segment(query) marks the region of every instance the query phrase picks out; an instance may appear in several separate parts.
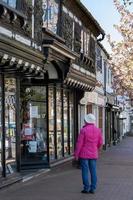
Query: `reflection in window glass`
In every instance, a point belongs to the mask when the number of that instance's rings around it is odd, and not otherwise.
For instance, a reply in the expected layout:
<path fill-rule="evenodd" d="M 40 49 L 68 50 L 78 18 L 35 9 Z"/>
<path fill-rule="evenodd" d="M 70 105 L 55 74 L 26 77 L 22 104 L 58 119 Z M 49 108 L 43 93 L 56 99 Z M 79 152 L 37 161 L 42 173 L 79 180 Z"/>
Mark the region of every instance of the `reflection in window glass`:
<path fill-rule="evenodd" d="M 84 51 L 85 55 L 87 51 L 87 35 L 85 31 L 84 32 Z"/>
<path fill-rule="evenodd" d="M 14 8 L 16 8 L 16 0 L 1 0 L 6 3 L 10 6 Z"/>
<path fill-rule="evenodd" d="M 84 51 L 84 33 L 82 29 L 81 31 L 81 53 L 85 52 Z"/>
<path fill-rule="evenodd" d="M 87 55 L 89 55 L 89 46 L 90 40 L 90 36 L 89 32 L 85 29 L 84 34 L 84 53 Z"/>
<path fill-rule="evenodd" d="M 69 148 L 68 143 L 68 102 L 67 91 L 64 91 L 64 155 L 68 155 L 69 151 L 68 146 Z"/>
<path fill-rule="evenodd" d="M 88 32 L 87 35 L 87 43 L 86 54 L 89 55 L 89 48 L 90 36 Z"/>
<path fill-rule="evenodd" d="M 16 158 L 16 114 L 15 110 L 16 88 L 16 84 L 15 79 L 7 78 L 5 80 L 5 127 L 6 131 L 5 144 L 6 157 L 7 173 L 11 173 L 9 169 L 10 169 L 10 165 L 14 170 Z"/>
<path fill-rule="evenodd" d="M 73 100 L 73 96 L 70 92 L 70 106 L 69 104 L 70 108 L 70 153 L 72 154 L 74 150 L 74 109 Z"/>
<path fill-rule="evenodd" d="M 21 91 L 21 115 L 22 119 L 21 142 L 21 153 L 22 163 L 26 163 L 37 162 L 35 163 L 47 162 L 47 128 L 46 123 L 47 125 L 46 116 L 46 88 L 42 86 L 43 87 L 37 86 L 31 86 L 33 87 L 22 88 Z"/>
<path fill-rule="evenodd" d="M 55 147 L 54 140 L 55 142 L 55 137 L 54 132 L 55 134 L 54 129 L 54 119 L 55 115 L 54 108 L 54 99 L 53 95 L 54 93 L 53 88 L 49 88 L 49 150 L 50 160 L 54 160 L 55 158 Z"/>
<path fill-rule="evenodd" d="M 61 127 L 61 90 L 59 89 L 57 89 L 56 98 L 56 105 L 57 119 L 57 157 L 60 158 L 62 157 L 62 142 Z"/>
<path fill-rule="evenodd" d="M 2 111 L 1 113 L 2 109 L 1 104 L 2 97 L 1 88 L 1 84 L 0 87 L 0 178 L 2 174 L 2 158 L 1 154 L 2 150 L 1 152 L 2 148 L 2 132 L 1 119 L 1 115 Z"/>
<path fill-rule="evenodd" d="M 52 32 L 56 34 L 57 32 L 58 17 L 59 7 L 59 0 L 43 0 L 43 26 L 47 28 L 52 31 Z"/>

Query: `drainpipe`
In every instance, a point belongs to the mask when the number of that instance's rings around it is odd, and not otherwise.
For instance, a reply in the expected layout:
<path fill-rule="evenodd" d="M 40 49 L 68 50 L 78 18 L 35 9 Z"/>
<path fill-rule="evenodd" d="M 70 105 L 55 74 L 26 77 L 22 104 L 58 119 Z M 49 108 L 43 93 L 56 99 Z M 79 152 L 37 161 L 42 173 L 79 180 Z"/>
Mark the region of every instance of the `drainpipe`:
<path fill-rule="evenodd" d="M 102 42 L 100 41 L 104 40 L 105 36 L 105 32 L 103 35 L 103 33 L 99 35 L 101 35 L 101 38 L 98 39 L 97 37 L 97 42 Z"/>

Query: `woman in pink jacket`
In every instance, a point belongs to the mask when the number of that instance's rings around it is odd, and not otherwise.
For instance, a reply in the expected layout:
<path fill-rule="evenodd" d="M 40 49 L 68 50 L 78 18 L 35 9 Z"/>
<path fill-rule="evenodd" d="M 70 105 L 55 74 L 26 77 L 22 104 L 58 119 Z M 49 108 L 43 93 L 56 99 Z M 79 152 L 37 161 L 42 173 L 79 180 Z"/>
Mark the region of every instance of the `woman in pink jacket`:
<path fill-rule="evenodd" d="M 95 120 L 96 120 L 94 115 L 90 113 L 91 114 L 86 115 L 84 119 L 85 123 L 85 124 L 81 130 L 77 141 L 75 153 L 75 159 L 78 160 L 79 158 L 80 162 L 82 171 L 82 179 L 84 187 L 84 189 L 80 192 L 85 193 L 94 193 L 96 188 L 97 180 L 96 167 L 96 163 L 98 156 L 98 150 L 99 150 L 103 143 L 102 134 L 100 129 L 95 126 Z M 90 176 L 91 182 L 90 184 L 89 177 L 89 173 L 90 171 Z"/>

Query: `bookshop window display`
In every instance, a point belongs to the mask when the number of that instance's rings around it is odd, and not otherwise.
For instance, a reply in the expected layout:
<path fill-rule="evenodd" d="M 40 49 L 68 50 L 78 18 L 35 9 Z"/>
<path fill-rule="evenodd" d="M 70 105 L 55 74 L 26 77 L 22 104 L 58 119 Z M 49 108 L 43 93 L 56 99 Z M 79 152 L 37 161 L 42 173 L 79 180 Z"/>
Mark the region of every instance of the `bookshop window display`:
<path fill-rule="evenodd" d="M 16 171 L 16 105 L 15 107 L 16 99 L 16 79 L 12 78 L 4 78 L 3 81 L 3 85 L 4 83 L 3 90 L 1 86 L 0 87 L 0 177 L 3 173 L 3 176 L 5 176 L 12 173 Z M 4 118 L 3 120 L 1 119 Z M 2 108 L 3 106 L 3 110 Z"/>
<path fill-rule="evenodd" d="M 69 135 L 70 139 L 70 145 L 69 143 L 70 147 L 70 153 L 71 155 L 74 151 L 74 106 L 73 101 L 74 101 L 72 93 L 69 93 L 69 108 L 70 122 L 70 137 Z"/>
<path fill-rule="evenodd" d="M 16 99 L 16 79 L 12 78 L 5 78 L 5 151 L 6 159 L 7 173 L 11 173 L 11 167 L 14 172 L 16 169 L 16 105 L 15 107 Z"/>
<path fill-rule="evenodd" d="M 56 158 L 55 154 L 56 150 L 55 145 L 55 137 L 56 139 L 55 133 L 56 135 L 55 128 L 55 120 L 54 122 L 55 118 L 55 106 L 54 108 L 55 104 L 54 91 L 54 89 L 55 88 L 51 87 L 49 89 L 49 99 L 48 103 L 49 107 L 49 152 L 50 160 L 55 160 L 55 156 Z"/>
<path fill-rule="evenodd" d="M 21 159 L 22 164 L 27 163 L 43 163 L 47 162 L 47 131 L 46 104 L 46 87 L 44 86 L 32 86 L 30 87 L 23 87 L 21 90 L 21 95 L 20 93 L 21 99 Z"/>
<path fill-rule="evenodd" d="M 49 105 L 49 150 L 50 160 L 51 162 L 57 159 L 62 159 L 62 158 L 70 156 L 73 152 L 73 148 L 74 144 L 73 139 L 74 132 L 73 127 L 74 127 L 73 122 L 74 124 L 73 105 L 73 95 L 68 89 L 64 89 L 60 87 L 54 87 L 50 86 L 49 89 L 49 97 L 48 99 Z"/>
<path fill-rule="evenodd" d="M 56 123 L 57 121 L 56 127 L 57 125 L 57 156 L 58 160 L 60 157 L 61 159 L 63 155 L 62 154 L 62 147 L 63 149 L 62 144 L 62 133 L 61 129 L 62 131 L 61 124 L 62 118 L 61 114 L 62 110 L 61 103 L 62 99 L 61 98 L 61 89 L 57 89 L 56 92 L 56 113 L 57 119 Z"/>
<path fill-rule="evenodd" d="M 69 153 L 69 141 L 68 126 L 68 91 L 64 91 L 64 100 L 63 98 L 64 102 L 64 155 L 66 155 L 66 157 Z"/>

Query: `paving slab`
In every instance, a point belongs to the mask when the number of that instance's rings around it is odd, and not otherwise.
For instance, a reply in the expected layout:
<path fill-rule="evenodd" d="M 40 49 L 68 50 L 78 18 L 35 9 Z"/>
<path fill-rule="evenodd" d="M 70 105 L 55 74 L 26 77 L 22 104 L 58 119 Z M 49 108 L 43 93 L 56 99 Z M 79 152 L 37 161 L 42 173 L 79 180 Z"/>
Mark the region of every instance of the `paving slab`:
<path fill-rule="evenodd" d="M 80 192 L 82 189 L 81 170 L 73 167 L 70 163 L 66 165 L 58 167 L 58 168 L 40 176 L 38 176 L 28 181 L 22 182 L 0 190 L 0 199 L 5 200 L 90 200 L 88 199 L 95 200 L 133 200 L 133 137 L 127 137 L 118 144 L 107 149 L 106 151 L 102 152 L 98 161 L 97 169 L 98 175 L 98 185 L 97 190 L 95 194 L 81 194 Z"/>

